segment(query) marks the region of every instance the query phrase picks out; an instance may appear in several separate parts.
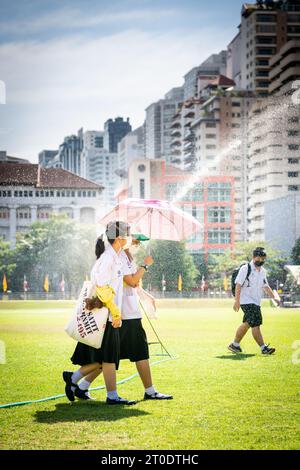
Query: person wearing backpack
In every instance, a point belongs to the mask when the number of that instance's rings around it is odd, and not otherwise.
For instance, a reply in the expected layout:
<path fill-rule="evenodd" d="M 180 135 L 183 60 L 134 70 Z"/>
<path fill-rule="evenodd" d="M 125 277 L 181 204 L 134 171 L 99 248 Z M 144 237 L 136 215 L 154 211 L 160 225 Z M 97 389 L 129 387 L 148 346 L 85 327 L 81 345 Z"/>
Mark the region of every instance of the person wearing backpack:
<path fill-rule="evenodd" d="M 235 296 L 235 301 L 233 309 L 238 312 L 241 308 L 244 314 L 243 321 L 236 333 L 234 341 L 227 348 L 234 353 L 242 353 L 240 343 L 251 327 L 253 337 L 261 349 L 262 354 L 266 355 L 270 355 L 275 352 L 275 348 L 271 348 L 264 343 L 260 327 L 262 325 L 261 300 L 264 292 L 270 297 L 279 305 L 280 302 L 276 299 L 273 292 L 268 283 L 265 269 L 262 267 L 265 263 L 267 256 L 265 249 L 261 247 L 257 247 L 253 252 L 253 258 L 251 262 L 241 266 L 239 270 L 234 272 L 232 276 L 232 289 Z"/>

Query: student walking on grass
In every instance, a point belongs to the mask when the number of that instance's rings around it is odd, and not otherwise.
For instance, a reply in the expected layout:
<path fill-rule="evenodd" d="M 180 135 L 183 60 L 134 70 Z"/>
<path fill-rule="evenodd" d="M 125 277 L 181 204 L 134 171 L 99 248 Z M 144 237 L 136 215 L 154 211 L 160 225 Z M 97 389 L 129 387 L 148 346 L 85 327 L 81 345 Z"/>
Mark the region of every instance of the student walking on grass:
<path fill-rule="evenodd" d="M 263 266 L 265 263 L 267 255 L 264 248 L 258 246 L 253 252 L 253 257 L 252 262 L 242 265 L 235 280 L 235 302 L 233 308 L 237 313 L 241 307 L 244 314 L 242 325 L 238 329 L 234 340 L 227 348 L 234 353 L 242 353 L 240 343 L 251 327 L 253 337 L 261 349 L 262 354 L 266 355 L 270 355 L 275 352 L 275 348 L 271 348 L 265 344 L 260 327 L 262 324 L 261 302 L 264 291 L 270 298 L 275 300 L 278 306 L 280 302 L 276 299 L 272 290 L 269 286 L 267 281 L 266 272 Z"/>
<path fill-rule="evenodd" d="M 90 385 L 102 370 L 107 392 L 106 403 L 110 405 L 130 405 L 136 403 L 119 397 L 116 387 L 116 370 L 119 366 L 120 354 L 120 348 L 119 329 L 121 325 L 121 312 L 123 293 L 123 267 L 120 255 L 123 249 L 131 245 L 130 227 L 126 223 L 117 221 L 109 223 L 106 229 L 106 236 L 109 242 L 106 248 L 102 235 L 97 241 L 95 253 L 97 258 L 91 272 L 91 280 L 97 287 L 97 295 L 101 302 L 108 307 L 110 313 L 105 330 L 101 348 L 97 349 L 79 342 L 71 359 L 72 363 L 82 366 L 74 373 L 67 371 L 63 371 L 63 379 L 66 383 L 65 390 L 67 396 L 70 401 L 74 401 L 75 397 L 86 400 L 91 399 L 89 392 Z"/>
<path fill-rule="evenodd" d="M 126 249 L 121 253 L 121 257 L 123 265 L 123 273 L 130 273 L 124 276 L 124 284 L 122 307 L 122 325 L 120 329 L 120 359 L 128 359 L 132 362 L 135 362 L 137 370 L 141 379 L 145 390 L 144 395 L 144 400 L 171 400 L 173 396 L 160 393 L 155 389 L 152 380 L 149 359 L 149 350 L 147 337 L 142 325 L 142 316 L 136 289 L 144 275 L 147 271 L 149 266 L 153 264 L 153 260 L 151 256 L 146 257 L 143 264 L 137 269 L 134 263 L 132 254 L 129 250 L 136 250 L 140 243 L 133 235 L 132 245 L 130 249 Z"/>

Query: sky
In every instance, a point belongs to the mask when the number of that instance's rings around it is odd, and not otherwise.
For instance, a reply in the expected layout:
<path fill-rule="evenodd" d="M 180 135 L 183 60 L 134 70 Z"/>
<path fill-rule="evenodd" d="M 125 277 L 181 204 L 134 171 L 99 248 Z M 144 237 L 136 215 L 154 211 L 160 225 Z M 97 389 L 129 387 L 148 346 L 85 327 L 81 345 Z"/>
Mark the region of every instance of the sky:
<path fill-rule="evenodd" d="M 193 67 L 198 65 L 212 53 L 217 53 L 224 49 L 237 33 L 242 5 L 242 0 L 37 0 L 0 0 L 0 150 L 6 150 L 8 154 L 38 162 L 38 152 L 44 149 L 57 149 L 67 135 L 75 134 L 82 127 L 86 130 L 102 130 L 105 120 L 119 116 L 129 117 L 134 129 L 144 122 L 146 107 L 163 97 L 171 88 L 183 85 L 183 76 Z M 1 81 L 6 85 L 6 102 L 1 101 Z"/>

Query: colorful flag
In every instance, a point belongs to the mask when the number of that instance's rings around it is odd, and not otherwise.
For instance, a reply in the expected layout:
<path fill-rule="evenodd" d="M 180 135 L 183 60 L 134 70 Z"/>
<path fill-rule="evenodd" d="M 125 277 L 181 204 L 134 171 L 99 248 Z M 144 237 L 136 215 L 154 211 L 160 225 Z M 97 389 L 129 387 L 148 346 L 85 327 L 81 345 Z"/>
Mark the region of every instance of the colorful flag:
<path fill-rule="evenodd" d="M 7 292 L 8 287 L 7 282 L 6 274 L 4 272 L 3 281 L 3 292 Z"/>
<path fill-rule="evenodd" d="M 45 276 L 44 285 L 44 289 L 48 294 L 49 290 L 49 280 L 48 275 Z"/>
<path fill-rule="evenodd" d="M 65 286 L 64 275 L 62 275 L 62 279 L 60 283 L 60 288 L 61 292 L 65 292 Z"/>
<path fill-rule="evenodd" d="M 24 274 L 23 288 L 24 292 L 27 292 L 29 288 L 29 285 L 25 275 Z"/>
<path fill-rule="evenodd" d="M 225 291 L 228 291 L 228 279 L 226 275 L 225 276 L 223 280 L 223 286 Z"/>
<path fill-rule="evenodd" d="M 182 290 L 182 276 L 183 275 L 179 274 L 178 279 L 178 291 L 181 292 Z"/>

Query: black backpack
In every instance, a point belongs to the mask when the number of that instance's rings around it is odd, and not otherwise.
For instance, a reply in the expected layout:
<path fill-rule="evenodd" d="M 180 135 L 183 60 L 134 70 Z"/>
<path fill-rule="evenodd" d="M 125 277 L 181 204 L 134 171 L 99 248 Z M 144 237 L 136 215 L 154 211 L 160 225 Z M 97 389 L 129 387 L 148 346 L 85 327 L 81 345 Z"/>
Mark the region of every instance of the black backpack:
<path fill-rule="evenodd" d="M 232 272 L 231 281 L 231 287 L 232 295 L 235 296 L 236 286 L 235 282 L 239 272 L 242 266 L 244 266 L 246 263 L 244 263 L 241 265 Z M 249 277 L 251 273 L 251 267 L 250 263 L 247 263 L 248 264 L 248 268 L 247 275 L 245 281 L 247 280 L 249 286 Z"/>

